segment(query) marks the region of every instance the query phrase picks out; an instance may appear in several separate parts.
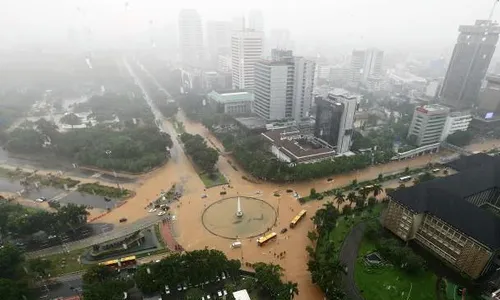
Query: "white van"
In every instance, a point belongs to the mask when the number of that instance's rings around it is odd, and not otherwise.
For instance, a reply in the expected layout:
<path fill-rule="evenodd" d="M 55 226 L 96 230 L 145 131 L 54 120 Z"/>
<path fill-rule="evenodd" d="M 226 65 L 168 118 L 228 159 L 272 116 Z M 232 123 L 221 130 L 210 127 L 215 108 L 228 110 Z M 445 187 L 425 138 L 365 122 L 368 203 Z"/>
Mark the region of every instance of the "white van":
<path fill-rule="evenodd" d="M 231 245 L 231 248 L 240 248 L 242 247 L 242 243 L 239 241 L 235 241 L 237 242 L 233 242 Z"/>

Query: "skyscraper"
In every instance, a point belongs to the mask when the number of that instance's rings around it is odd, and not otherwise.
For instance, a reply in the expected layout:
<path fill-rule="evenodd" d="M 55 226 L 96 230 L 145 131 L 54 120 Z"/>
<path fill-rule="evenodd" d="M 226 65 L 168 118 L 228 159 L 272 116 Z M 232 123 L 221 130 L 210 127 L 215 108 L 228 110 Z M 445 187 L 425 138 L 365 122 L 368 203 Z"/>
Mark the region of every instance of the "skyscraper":
<path fill-rule="evenodd" d="M 188 65 L 197 66 L 201 65 L 203 58 L 203 35 L 201 19 L 197 11 L 193 9 L 183 9 L 179 15 L 179 44 L 183 63 Z"/>
<path fill-rule="evenodd" d="M 232 24 L 231 22 L 219 21 L 208 21 L 207 24 L 207 36 L 208 48 L 212 62 L 216 62 L 218 55 L 226 55 L 230 53 L 231 46 Z"/>
<path fill-rule="evenodd" d="M 299 121 L 304 118 L 308 117 L 312 101 L 312 93 L 314 85 L 314 81 L 315 63 L 302 57 L 294 57 L 292 51 L 273 49 L 272 54 L 272 60 L 262 60 L 257 63 L 255 69 L 255 90 L 254 109 L 256 114 L 268 121 L 286 119 L 292 119 Z"/>
<path fill-rule="evenodd" d="M 446 74 L 440 94 L 440 100 L 443 104 L 458 109 L 469 108 L 477 101 L 482 81 L 485 76 L 498 41 L 500 30 L 498 24 L 488 20 L 477 20 L 474 25 L 461 25 L 459 28 L 459 34 Z"/>
<path fill-rule="evenodd" d="M 254 86 L 254 69 L 256 62 L 260 60 L 262 56 L 263 46 L 263 33 L 258 31 L 246 30 L 242 31 L 234 31 L 231 40 L 231 54 L 232 76 L 233 87 L 237 89 L 242 89 L 253 90 Z"/>
<path fill-rule="evenodd" d="M 350 148 L 354 125 L 354 120 L 357 104 L 357 97 L 344 92 L 340 92 L 334 91 L 325 98 L 318 97 L 315 100 L 317 107 L 315 128 L 314 129 L 314 135 L 332 146 L 336 147 L 337 153 L 341 154 L 347 152 Z"/>
<path fill-rule="evenodd" d="M 363 83 L 372 89 L 377 89 L 382 77 L 383 51 L 373 48 L 365 50 L 355 50 L 352 52 L 350 78 L 352 83 Z"/>
<path fill-rule="evenodd" d="M 257 31 L 264 31 L 264 20 L 262 12 L 259 10 L 251 10 L 248 15 L 248 28 Z"/>

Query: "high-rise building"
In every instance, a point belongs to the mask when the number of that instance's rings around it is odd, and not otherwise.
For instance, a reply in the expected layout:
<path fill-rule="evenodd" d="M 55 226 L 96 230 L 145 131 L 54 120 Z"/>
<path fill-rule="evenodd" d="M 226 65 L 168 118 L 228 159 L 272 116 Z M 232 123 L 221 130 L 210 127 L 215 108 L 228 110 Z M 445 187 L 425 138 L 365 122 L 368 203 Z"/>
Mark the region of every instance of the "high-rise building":
<path fill-rule="evenodd" d="M 293 76 L 293 65 L 290 61 L 280 60 L 282 61 L 262 60 L 255 65 L 255 78 L 254 101 L 254 112 L 259 116 L 268 121 L 275 120 L 281 120 L 286 119 L 287 115 L 291 115 L 292 108 L 291 103 L 293 99 L 293 82 L 288 78 Z"/>
<path fill-rule="evenodd" d="M 489 118 L 491 118 L 495 115 L 500 115 L 500 75 L 490 75 L 486 77 L 486 85 L 484 89 L 480 94 L 479 99 L 479 110 L 485 117 L 488 113 Z"/>
<path fill-rule="evenodd" d="M 291 50 L 283 50 L 273 49 L 272 54 L 272 60 L 264 60 L 257 62 L 255 70 L 255 94 L 254 111 L 261 117 L 267 120 L 293 119 L 299 121 L 304 118 L 308 117 L 312 101 L 312 93 L 314 85 L 314 79 L 315 63 L 302 57 L 294 57 Z"/>
<path fill-rule="evenodd" d="M 467 131 L 472 120 L 472 116 L 470 112 L 464 111 L 461 112 L 457 111 L 458 112 L 453 112 L 448 115 L 441 135 L 441 141 L 444 141 L 450 135 L 458 131 Z"/>
<path fill-rule="evenodd" d="M 200 66 L 203 60 L 204 53 L 203 46 L 203 35 L 201 19 L 197 11 L 193 9 L 183 9 L 179 15 L 179 44 L 183 63 L 188 64 L 186 65 Z"/>
<path fill-rule="evenodd" d="M 326 98 L 317 97 L 315 100 L 317 108 L 316 115 L 316 121 L 314 131 L 314 135 L 336 148 L 337 153 L 341 154 L 347 152 L 350 148 L 354 125 L 354 118 L 356 110 L 358 97 L 345 92 L 337 92 L 335 91 L 330 93 Z"/>
<path fill-rule="evenodd" d="M 419 106 L 415 108 L 411 124 L 409 129 L 408 136 L 409 139 L 414 139 L 415 144 L 418 146 L 422 146 L 437 143 L 439 143 L 441 138 L 450 109 L 447 107 L 437 104 Z"/>
<path fill-rule="evenodd" d="M 254 86 L 254 74 L 255 64 L 262 58 L 263 44 L 263 33 L 258 31 L 246 30 L 244 31 L 235 31 L 232 36 L 231 43 L 231 61 L 233 88 L 238 89 L 253 90 Z"/>
<path fill-rule="evenodd" d="M 373 48 L 362 51 L 360 50 L 354 50 L 352 53 L 351 62 L 350 81 L 353 83 L 363 83 L 369 88 L 373 90 L 379 90 L 382 77 L 383 51 Z"/>
<path fill-rule="evenodd" d="M 351 58 L 350 71 L 350 78 L 351 82 L 357 83 L 361 82 L 361 81 L 363 77 L 365 61 L 365 55 L 366 55 L 365 51 L 355 50 L 353 50 Z"/>
<path fill-rule="evenodd" d="M 248 24 L 247 28 L 257 31 L 264 31 L 264 20 L 263 16 L 262 11 L 258 10 L 251 10 L 248 15 Z"/>
<path fill-rule="evenodd" d="M 459 109 L 472 107 L 477 100 L 480 91 L 481 85 L 487 71 L 498 41 L 500 30 L 498 24 L 488 20 L 477 20 L 474 25 L 463 25 L 458 28 L 460 32 L 448 67 L 441 91 L 440 100 L 443 104 Z"/>
<path fill-rule="evenodd" d="M 219 21 L 208 21 L 207 24 L 207 36 L 208 48 L 210 56 L 212 62 L 216 62 L 219 55 L 226 55 L 230 53 L 231 46 L 232 24 L 231 22 Z"/>

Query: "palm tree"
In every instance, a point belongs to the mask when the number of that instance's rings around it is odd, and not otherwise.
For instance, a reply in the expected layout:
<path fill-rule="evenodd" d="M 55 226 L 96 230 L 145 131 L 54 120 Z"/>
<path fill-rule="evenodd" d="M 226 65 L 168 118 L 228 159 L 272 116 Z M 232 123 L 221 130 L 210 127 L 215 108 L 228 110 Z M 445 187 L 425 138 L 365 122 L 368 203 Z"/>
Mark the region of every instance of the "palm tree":
<path fill-rule="evenodd" d="M 347 196 L 346 200 L 349 201 L 350 205 L 351 207 L 352 205 L 355 201 L 356 201 L 357 197 L 355 192 L 350 192 Z"/>
<path fill-rule="evenodd" d="M 379 184 L 374 184 L 372 188 L 373 196 L 376 197 L 380 194 L 383 190 L 382 186 Z"/>
<path fill-rule="evenodd" d="M 363 188 L 358 191 L 359 195 L 363 198 L 367 198 L 368 194 L 370 193 L 370 189 L 369 189 L 365 187 Z"/>
<path fill-rule="evenodd" d="M 291 282 L 290 281 L 285 284 L 286 290 L 288 290 L 290 294 L 290 299 L 292 299 L 297 295 L 299 294 L 298 285 L 297 283 Z"/>
<path fill-rule="evenodd" d="M 334 198 L 338 206 L 338 209 L 340 209 L 340 205 L 342 205 L 345 201 L 346 200 L 344 195 L 341 190 L 337 190 L 335 193 Z"/>

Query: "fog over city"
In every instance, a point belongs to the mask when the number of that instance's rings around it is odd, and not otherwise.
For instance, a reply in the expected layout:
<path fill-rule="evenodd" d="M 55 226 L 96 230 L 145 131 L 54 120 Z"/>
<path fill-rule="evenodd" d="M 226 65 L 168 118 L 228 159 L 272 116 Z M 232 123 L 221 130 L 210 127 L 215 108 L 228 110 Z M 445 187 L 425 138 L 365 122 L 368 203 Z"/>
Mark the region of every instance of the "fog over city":
<path fill-rule="evenodd" d="M 476 19 L 486 19 L 493 3 L 489 0 L 423 0 L 419 1 L 401 0 L 353 0 L 349 1 L 309 0 L 238 1 L 215 0 L 211 1 L 195 0 L 178 1 L 140 0 L 54 0 L 46 1 L 24 0 L 5 0 L 0 11 L 0 48 L 38 44 L 48 46 L 52 43 L 59 46 L 71 43 L 68 39 L 69 32 L 78 37 L 72 40 L 78 40 L 82 47 L 110 47 L 118 42 L 125 44 L 143 41 L 145 35 L 153 35 L 158 39 L 172 39 L 175 43 L 178 11 L 183 8 L 196 8 L 204 21 L 213 20 L 230 20 L 234 17 L 243 15 L 253 8 L 262 10 L 265 21 L 265 32 L 276 28 L 287 28 L 298 43 L 308 43 L 317 47 L 325 45 L 339 48 L 356 47 L 378 47 L 390 50 L 409 50 L 410 48 L 445 52 L 453 41 L 459 24 L 467 24 Z M 498 19 L 500 12 L 497 10 L 492 19 Z"/>
<path fill-rule="evenodd" d="M 500 0 L 22 0 L 0 0 L 0 300 L 457 300 L 500 299 L 500 51 L 496 51 L 500 35 Z"/>

